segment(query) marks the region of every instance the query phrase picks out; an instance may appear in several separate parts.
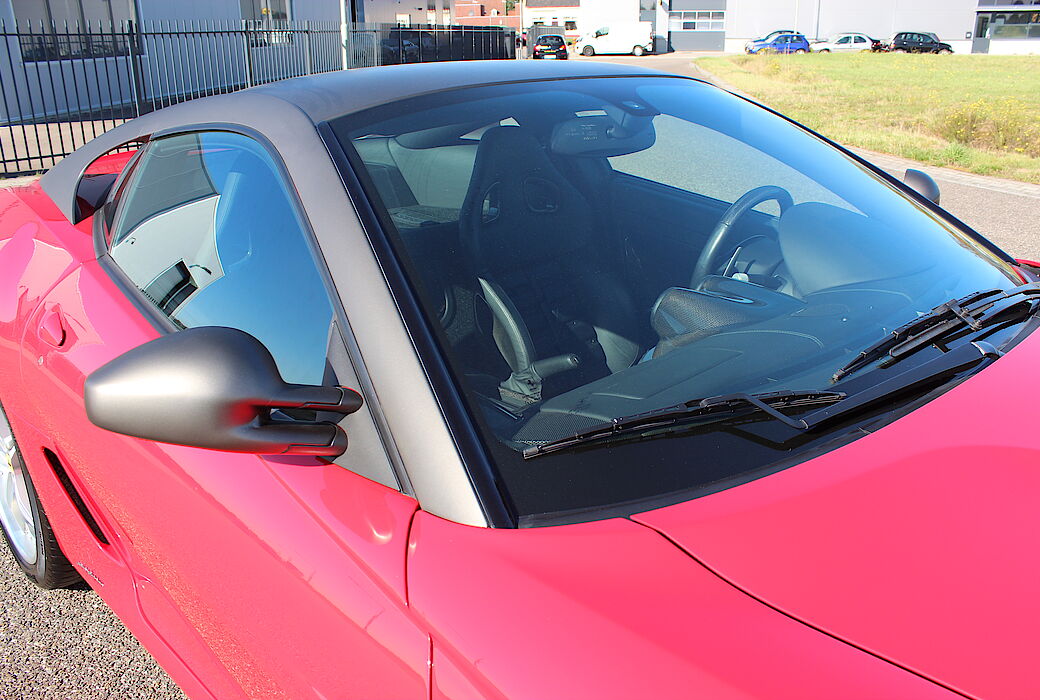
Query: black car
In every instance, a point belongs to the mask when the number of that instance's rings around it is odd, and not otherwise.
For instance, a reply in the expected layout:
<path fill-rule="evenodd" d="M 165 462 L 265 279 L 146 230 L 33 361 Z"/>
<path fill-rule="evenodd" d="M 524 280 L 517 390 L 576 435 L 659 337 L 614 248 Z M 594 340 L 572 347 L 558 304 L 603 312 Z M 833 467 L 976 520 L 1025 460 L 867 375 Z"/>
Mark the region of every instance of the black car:
<path fill-rule="evenodd" d="M 566 43 L 562 35 L 552 34 L 549 34 L 539 37 L 533 49 L 532 57 L 536 59 L 543 59 L 548 58 L 566 60 L 568 57 L 568 51 Z"/>
<path fill-rule="evenodd" d="M 900 53 L 928 53 L 949 54 L 953 52 L 949 44 L 939 41 L 938 36 L 932 33 L 916 32 L 899 32 L 892 36 L 886 45 L 885 50 Z"/>

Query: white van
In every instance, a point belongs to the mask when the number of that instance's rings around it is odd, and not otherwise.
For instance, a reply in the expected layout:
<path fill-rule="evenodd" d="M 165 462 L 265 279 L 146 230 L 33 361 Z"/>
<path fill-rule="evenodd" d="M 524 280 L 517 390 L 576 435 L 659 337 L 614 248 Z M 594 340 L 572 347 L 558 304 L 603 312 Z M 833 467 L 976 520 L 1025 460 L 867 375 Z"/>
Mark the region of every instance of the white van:
<path fill-rule="evenodd" d="M 653 31 L 651 22 L 622 22 L 603 26 L 592 32 L 585 35 L 578 39 L 574 46 L 574 52 L 587 56 L 592 56 L 596 54 L 630 54 L 640 56 L 653 50 Z"/>

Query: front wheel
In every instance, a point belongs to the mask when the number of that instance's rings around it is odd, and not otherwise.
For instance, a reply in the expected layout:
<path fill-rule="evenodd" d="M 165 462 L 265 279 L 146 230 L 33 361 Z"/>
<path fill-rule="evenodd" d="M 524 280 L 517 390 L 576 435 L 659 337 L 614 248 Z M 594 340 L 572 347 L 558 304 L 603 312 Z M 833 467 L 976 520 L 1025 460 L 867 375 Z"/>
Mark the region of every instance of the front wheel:
<path fill-rule="evenodd" d="M 633 56 L 639 57 L 644 56 L 645 50 L 642 46 L 634 46 L 631 52 Z"/>
<path fill-rule="evenodd" d="M 795 54 L 805 54 L 807 50 L 803 49 L 800 48 L 794 51 Z"/>
<path fill-rule="evenodd" d="M 832 51 L 829 49 L 820 49 L 815 52 L 819 53 L 829 53 Z"/>
<path fill-rule="evenodd" d="M 81 577 L 61 551 L 44 511 L 15 440 L 9 423 L 0 405 L 0 521 L 6 541 L 17 562 L 27 577 L 44 589 L 66 588 L 82 583 Z"/>
<path fill-rule="evenodd" d="M 595 51 L 593 47 L 586 45 L 582 50 L 582 54 L 587 57 L 595 56 Z"/>
<path fill-rule="evenodd" d="M 947 55 L 952 54 L 952 50 L 944 48 L 937 51 L 937 53 L 941 55 Z"/>

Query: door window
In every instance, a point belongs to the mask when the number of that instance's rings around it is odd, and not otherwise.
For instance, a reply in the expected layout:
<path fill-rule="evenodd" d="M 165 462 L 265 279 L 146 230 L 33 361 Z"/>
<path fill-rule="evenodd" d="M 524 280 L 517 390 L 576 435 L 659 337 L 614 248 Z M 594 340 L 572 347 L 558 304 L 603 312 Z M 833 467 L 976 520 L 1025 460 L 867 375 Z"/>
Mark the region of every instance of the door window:
<path fill-rule="evenodd" d="M 251 138 L 227 132 L 200 132 L 154 140 L 146 147 L 131 177 L 119 195 L 112 225 L 110 251 L 112 259 L 155 307 L 179 327 L 224 326 L 238 328 L 255 336 L 271 351 L 286 382 L 322 384 L 333 315 L 330 299 L 308 240 L 308 234 L 282 176 L 267 150 Z"/>
<path fill-rule="evenodd" d="M 851 38 L 851 37 L 847 36 L 843 36 L 837 40 L 836 44 L 848 44 Z"/>
<path fill-rule="evenodd" d="M 857 36 L 855 37 L 854 38 L 854 43 L 866 43 L 866 41 L 865 37 L 861 36 Z"/>

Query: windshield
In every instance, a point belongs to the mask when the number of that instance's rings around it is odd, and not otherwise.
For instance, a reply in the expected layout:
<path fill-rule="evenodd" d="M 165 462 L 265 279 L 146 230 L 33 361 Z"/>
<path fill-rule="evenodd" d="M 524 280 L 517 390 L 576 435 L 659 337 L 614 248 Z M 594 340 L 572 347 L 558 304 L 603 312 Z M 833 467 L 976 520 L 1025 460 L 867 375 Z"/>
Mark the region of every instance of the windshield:
<path fill-rule="evenodd" d="M 600 423 L 702 397 L 741 392 L 832 390 L 831 375 L 885 333 L 951 299 L 982 289 L 1008 289 L 1022 282 L 1008 261 L 841 152 L 782 118 L 710 85 L 680 78 L 622 77 L 544 81 L 453 90 L 403 101 L 334 120 L 331 126 L 353 160 L 416 289 L 496 467 L 501 486 L 519 517 L 608 506 L 702 488 L 796 457 L 800 450 L 817 449 L 826 436 L 775 449 L 732 428 L 705 429 L 658 439 L 609 443 L 525 461 L 523 450 L 578 433 Z"/>

